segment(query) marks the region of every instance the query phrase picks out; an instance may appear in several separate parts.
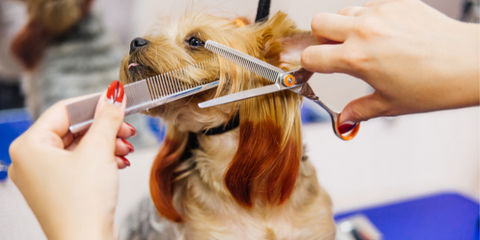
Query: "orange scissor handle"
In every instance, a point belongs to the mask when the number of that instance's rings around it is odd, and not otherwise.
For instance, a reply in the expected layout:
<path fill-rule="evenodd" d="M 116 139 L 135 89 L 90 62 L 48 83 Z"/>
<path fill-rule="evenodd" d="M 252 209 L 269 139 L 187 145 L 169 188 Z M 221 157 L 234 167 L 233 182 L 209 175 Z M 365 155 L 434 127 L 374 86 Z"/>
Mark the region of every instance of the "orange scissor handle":
<path fill-rule="evenodd" d="M 283 85 L 286 87 L 290 87 L 294 85 L 296 80 L 294 76 L 290 74 L 286 76 L 285 76 L 283 80 Z"/>
<path fill-rule="evenodd" d="M 354 138 L 357 134 L 359 130 L 360 124 L 361 123 L 357 123 L 357 125 L 351 130 L 344 135 L 342 135 L 339 131 L 338 121 L 336 124 L 336 130 L 338 133 L 337 135 L 342 139 L 346 141 L 348 141 Z"/>
<path fill-rule="evenodd" d="M 359 130 L 360 124 L 361 123 L 357 123 L 355 127 L 344 135 L 341 134 L 339 128 L 339 124 L 338 120 L 340 119 L 340 114 L 337 114 L 335 119 L 331 119 L 334 121 L 333 124 L 335 129 L 334 129 L 337 136 L 343 140 L 348 141 L 354 138 L 357 134 Z"/>

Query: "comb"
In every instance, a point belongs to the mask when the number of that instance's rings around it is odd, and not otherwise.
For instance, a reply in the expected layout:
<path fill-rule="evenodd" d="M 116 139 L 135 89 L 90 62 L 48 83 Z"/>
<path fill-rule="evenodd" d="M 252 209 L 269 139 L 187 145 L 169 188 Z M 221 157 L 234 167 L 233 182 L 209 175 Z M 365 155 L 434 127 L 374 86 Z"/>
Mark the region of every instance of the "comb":
<path fill-rule="evenodd" d="M 182 78 L 186 78 L 189 70 L 194 68 L 199 69 L 205 69 L 207 64 L 217 60 L 215 56 L 214 58 L 192 65 L 164 73 L 128 84 L 124 86 L 124 90 L 126 97 L 127 103 L 125 111 L 125 116 L 144 111 L 188 96 L 216 87 L 218 84 L 218 80 L 196 84 L 191 85 L 181 81 Z M 93 122 L 97 103 L 102 93 L 99 93 L 78 101 L 67 104 L 67 110 L 70 122 L 69 130 L 73 133 L 77 133 L 87 129 Z"/>
<path fill-rule="evenodd" d="M 281 73 L 285 73 L 284 70 L 271 65 L 261 60 L 256 58 L 234 49 L 225 46 L 211 40 L 207 40 L 205 44 L 205 48 L 233 63 L 270 81 L 276 83 L 280 77 Z"/>

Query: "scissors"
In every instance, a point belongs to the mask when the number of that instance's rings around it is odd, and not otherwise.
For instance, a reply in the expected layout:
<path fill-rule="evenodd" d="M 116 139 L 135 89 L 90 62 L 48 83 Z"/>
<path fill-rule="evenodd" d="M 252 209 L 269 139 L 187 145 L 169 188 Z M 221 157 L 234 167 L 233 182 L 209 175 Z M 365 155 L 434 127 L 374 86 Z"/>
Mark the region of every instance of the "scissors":
<path fill-rule="evenodd" d="M 280 91 L 289 90 L 315 102 L 327 111 L 331 118 L 334 133 L 341 139 L 347 141 L 353 139 L 359 130 L 359 123 L 351 130 L 344 135 L 339 132 L 338 120 L 341 114 L 334 111 L 324 104 L 314 92 L 308 83 L 313 73 L 302 68 L 287 72 L 277 67 L 246 54 L 213 41 L 207 40 L 204 47 L 209 50 L 231 62 L 272 82 L 273 84 L 257 88 L 251 89 L 220 97 L 207 101 L 198 104 L 200 108 L 204 108 L 238 101 L 246 99 L 260 96 Z"/>

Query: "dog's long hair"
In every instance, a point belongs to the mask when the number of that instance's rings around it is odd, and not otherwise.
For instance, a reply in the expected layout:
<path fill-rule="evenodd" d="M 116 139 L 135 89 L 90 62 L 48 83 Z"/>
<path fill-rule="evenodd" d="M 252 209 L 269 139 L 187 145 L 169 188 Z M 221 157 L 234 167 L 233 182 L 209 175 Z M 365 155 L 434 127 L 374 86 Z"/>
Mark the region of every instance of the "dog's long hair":
<path fill-rule="evenodd" d="M 238 114 L 240 120 L 238 149 L 224 176 L 224 182 L 230 193 L 237 203 L 245 207 L 250 208 L 257 204 L 282 205 L 290 196 L 296 183 L 302 156 L 301 123 L 299 110 L 300 106 L 300 99 L 298 95 L 289 91 L 283 91 L 277 93 L 246 100 L 232 105 L 232 110 L 229 119 Z M 287 70 L 300 66 L 299 61 L 285 61 L 289 52 L 295 52 L 297 48 L 302 48 L 317 42 L 311 33 L 298 30 L 293 22 L 283 13 L 278 13 L 268 22 L 247 26 L 241 29 L 231 21 L 218 21 L 218 19 L 201 19 L 202 23 L 214 29 L 220 29 L 228 34 L 218 33 L 203 37 L 231 47 Z M 189 157 L 189 133 L 180 131 L 174 124 L 169 124 L 165 140 L 152 166 L 150 180 L 150 190 L 153 201 L 160 214 L 173 221 L 183 222 L 182 214 L 176 211 L 173 200 L 177 175 L 175 169 Z M 219 69 L 220 81 L 215 96 L 241 91 L 262 86 L 269 84 L 266 80 L 223 59 L 219 59 L 217 65 L 210 67 Z M 154 59 L 151 55 L 145 59 Z M 189 29 L 195 29 L 194 25 Z"/>

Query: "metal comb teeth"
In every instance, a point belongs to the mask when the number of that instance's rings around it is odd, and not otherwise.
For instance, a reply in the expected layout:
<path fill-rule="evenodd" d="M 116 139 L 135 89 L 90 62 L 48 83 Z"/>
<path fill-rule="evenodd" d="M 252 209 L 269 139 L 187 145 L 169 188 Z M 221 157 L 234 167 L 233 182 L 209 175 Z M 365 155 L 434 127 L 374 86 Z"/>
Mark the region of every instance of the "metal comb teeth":
<path fill-rule="evenodd" d="M 170 95 L 185 91 L 209 83 L 207 82 L 202 82 L 194 84 L 189 84 L 182 80 L 190 77 L 186 74 L 192 69 L 206 69 L 207 64 L 217 60 L 215 56 L 214 58 L 192 65 L 164 73 L 151 77 L 145 79 L 140 81 L 146 81 L 144 83 L 149 90 L 152 101 L 153 100 L 159 99 Z M 128 100 L 128 94 L 127 97 Z"/>
<path fill-rule="evenodd" d="M 205 44 L 205 48 L 245 69 L 254 73 L 272 82 L 276 83 L 279 77 L 280 73 L 284 73 L 285 71 L 279 68 L 270 65 L 256 58 L 241 52 L 224 46 L 211 40 L 207 40 Z"/>
<path fill-rule="evenodd" d="M 124 89 L 127 101 L 125 115 L 129 115 L 147 110 L 160 105 L 210 89 L 218 85 L 218 80 L 193 84 L 189 84 L 183 81 L 189 78 L 188 71 L 195 69 L 206 69 L 209 63 L 216 61 L 216 56 L 214 58 L 192 65 L 164 73 L 125 85 Z M 87 129 L 93 121 L 94 116 L 97 103 L 100 97 L 100 93 L 66 105 L 70 121 L 70 132 L 76 133 Z"/>

